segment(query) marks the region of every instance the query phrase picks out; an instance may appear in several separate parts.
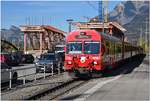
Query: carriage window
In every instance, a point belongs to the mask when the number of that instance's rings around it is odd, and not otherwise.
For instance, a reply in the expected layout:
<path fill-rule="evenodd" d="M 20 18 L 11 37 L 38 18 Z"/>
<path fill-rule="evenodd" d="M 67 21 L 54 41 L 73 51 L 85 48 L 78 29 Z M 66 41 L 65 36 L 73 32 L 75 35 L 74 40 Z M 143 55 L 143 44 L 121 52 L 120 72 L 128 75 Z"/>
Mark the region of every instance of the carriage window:
<path fill-rule="evenodd" d="M 98 54 L 100 49 L 100 43 L 98 42 L 85 42 L 84 45 L 84 54 Z"/>
<path fill-rule="evenodd" d="M 69 42 L 67 45 L 67 54 L 81 54 L 82 52 L 82 42 Z"/>

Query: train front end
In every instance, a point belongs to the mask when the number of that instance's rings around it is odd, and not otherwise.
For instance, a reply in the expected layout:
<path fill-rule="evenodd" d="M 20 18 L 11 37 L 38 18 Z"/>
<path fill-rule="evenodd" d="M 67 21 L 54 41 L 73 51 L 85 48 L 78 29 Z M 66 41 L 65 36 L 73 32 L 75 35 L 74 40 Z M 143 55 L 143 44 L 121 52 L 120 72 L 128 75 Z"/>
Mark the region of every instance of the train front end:
<path fill-rule="evenodd" d="M 98 32 L 97 32 L 93 30 L 77 30 L 70 33 L 69 34 L 66 38 L 65 58 L 65 70 L 69 72 L 67 73 L 72 73 L 76 75 L 74 76 L 78 76 L 84 74 L 89 74 L 94 71 L 98 71 L 102 70 L 101 53 L 101 38 Z"/>

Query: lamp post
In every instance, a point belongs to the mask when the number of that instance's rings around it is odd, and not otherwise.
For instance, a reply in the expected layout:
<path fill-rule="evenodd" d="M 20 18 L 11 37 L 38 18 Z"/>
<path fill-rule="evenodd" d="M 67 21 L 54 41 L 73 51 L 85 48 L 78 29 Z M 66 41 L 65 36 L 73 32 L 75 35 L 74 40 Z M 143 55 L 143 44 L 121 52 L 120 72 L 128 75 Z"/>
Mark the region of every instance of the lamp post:
<path fill-rule="evenodd" d="M 69 26 L 69 32 L 71 32 L 71 26 L 73 19 L 67 19 L 66 21 L 68 22 Z"/>

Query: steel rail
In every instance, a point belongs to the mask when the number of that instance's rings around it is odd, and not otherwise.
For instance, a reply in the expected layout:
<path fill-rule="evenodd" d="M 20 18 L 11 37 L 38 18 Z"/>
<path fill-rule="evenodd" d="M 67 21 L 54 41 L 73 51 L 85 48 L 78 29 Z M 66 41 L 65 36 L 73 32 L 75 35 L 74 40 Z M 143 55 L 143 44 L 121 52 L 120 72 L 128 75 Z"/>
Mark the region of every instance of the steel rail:
<path fill-rule="evenodd" d="M 77 79 L 71 79 L 73 80 L 69 80 L 53 88 L 47 89 L 37 93 L 23 100 L 40 100 L 38 99 L 43 100 L 52 100 L 70 91 L 71 90 L 72 90 L 88 82 L 90 80 L 85 81 L 81 81 Z"/>

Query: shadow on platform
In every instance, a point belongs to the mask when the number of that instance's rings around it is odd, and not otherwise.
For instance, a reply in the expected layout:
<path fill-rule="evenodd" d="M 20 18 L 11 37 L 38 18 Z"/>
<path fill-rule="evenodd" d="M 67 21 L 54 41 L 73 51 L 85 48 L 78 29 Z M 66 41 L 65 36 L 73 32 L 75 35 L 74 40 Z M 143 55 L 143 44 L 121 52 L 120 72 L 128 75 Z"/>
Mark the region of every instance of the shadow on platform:
<path fill-rule="evenodd" d="M 144 63 L 149 64 L 146 60 L 146 63 L 144 59 L 146 55 L 144 54 L 140 54 L 142 55 L 137 55 L 132 57 L 132 58 L 125 60 L 125 63 L 123 64 L 119 64 L 121 65 L 116 67 L 116 68 L 109 70 L 107 70 L 103 72 L 103 76 L 99 78 L 104 78 L 116 76 L 122 74 L 126 75 L 127 74 L 132 73 L 135 68 L 138 68 L 141 63 Z M 73 95 L 59 99 L 57 100 L 73 100 L 77 98 L 81 98 L 80 97 L 85 95 L 80 94 L 75 94 L 77 95 Z"/>
<path fill-rule="evenodd" d="M 134 69 L 139 67 L 139 66 L 142 62 L 146 63 L 143 61 L 146 55 L 145 54 L 141 54 L 139 55 L 133 56 L 132 58 L 126 59 L 124 63 L 119 65 L 115 68 L 110 70 L 107 70 L 103 72 L 103 77 L 107 77 L 116 76 L 122 74 L 127 74 L 131 73 Z M 147 61 L 146 64 L 148 64 Z"/>

